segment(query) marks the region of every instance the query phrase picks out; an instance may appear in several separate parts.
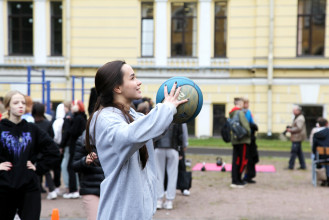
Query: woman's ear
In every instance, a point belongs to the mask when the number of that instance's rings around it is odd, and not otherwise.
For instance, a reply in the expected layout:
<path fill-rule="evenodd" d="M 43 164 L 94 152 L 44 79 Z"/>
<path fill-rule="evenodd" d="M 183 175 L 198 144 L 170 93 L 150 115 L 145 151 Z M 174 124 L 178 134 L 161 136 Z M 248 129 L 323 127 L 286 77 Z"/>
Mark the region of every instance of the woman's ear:
<path fill-rule="evenodd" d="M 122 93 L 121 88 L 122 87 L 119 86 L 115 87 L 113 91 L 118 94 L 121 94 Z"/>

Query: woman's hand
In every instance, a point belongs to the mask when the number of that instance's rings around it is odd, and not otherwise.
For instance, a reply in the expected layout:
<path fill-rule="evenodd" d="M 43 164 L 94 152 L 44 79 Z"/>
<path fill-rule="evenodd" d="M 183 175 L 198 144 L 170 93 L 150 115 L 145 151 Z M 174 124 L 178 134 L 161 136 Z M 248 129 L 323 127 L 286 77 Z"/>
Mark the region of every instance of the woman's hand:
<path fill-rule="evenodd" d="M 36 167 L 34 165 L 31 161 L 27 161 L 27 168 L 32 170 L 35 171 L 36 171 Z"/>
<path fill-rule="evenodd" d="M 10 162 L 4 162 L 0 163 L 0 170 L 8 171 L 11 170 L 12 166 L 12 163 Z"/>
<path fill-rule="evenodd" d="M 168 102 L 174 104 L 176 108 L 180 105 L 184 103 L 188 102 L 188 99 L 180 100 L 179 102 L 178 98 L 181 88 L 182 87 L 178 87 L 176 91 L 177 82 L 175 82 L 169 94 L 168 93 L 167 85 L 164 86 L 164 97 L 165 95 L 164 103 Z"/>
<path fill-rule="evenodd" d="M 86 156 L 86 164 L 89 165 L 93 162 L 94 162 L 95 159 L 97 159 L 97 154 L 94 152 L 92 152 Z"/>

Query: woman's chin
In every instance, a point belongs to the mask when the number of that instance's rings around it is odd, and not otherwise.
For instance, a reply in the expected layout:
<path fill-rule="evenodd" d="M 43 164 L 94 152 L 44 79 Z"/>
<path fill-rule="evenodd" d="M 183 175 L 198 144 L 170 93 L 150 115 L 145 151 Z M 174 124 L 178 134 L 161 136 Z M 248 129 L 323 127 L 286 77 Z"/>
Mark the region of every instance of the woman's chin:
<path fill-rule="evenodd" d="M 135 100 L 137 100 L 142 99 L 142 95 L 140 94 L 136 96 Z"/>

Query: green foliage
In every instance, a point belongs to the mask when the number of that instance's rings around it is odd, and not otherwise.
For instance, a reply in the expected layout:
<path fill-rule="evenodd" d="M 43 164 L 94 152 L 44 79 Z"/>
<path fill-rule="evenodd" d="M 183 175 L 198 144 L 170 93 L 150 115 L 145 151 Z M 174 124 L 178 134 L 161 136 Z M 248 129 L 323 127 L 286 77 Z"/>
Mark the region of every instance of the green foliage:
<path fill-rule="evenodd" d="M 271 139 L 257 139 L 256 144 L 257 142 L 258 150 L 280 151 L 290 151 L 291 146 L 291 142 L 290 141 L 286 141 Z M 203 147 L 226 148 L 230 148 L 232 147 L 231 143 L 226 143 L 220 138 L 211 137 L 211 138 L 202 139 L 194 138 L 189 138 L 189 146 L 192 147 Z M 303 147 L 303 151 L 305 152 L 309 152 L 312 150 L 308 141 L 304 141 L 302 145 Z"/>

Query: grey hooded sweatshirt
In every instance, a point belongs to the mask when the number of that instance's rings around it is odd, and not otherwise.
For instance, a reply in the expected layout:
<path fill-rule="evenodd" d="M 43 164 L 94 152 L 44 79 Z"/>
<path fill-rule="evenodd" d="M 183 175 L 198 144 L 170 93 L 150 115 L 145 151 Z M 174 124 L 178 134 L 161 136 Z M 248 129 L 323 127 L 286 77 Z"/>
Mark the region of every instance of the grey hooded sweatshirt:
<path fill-rule="evenodd" d="M 173 119 L 174 114 L 177 112 L 175 106 L 170 103 L 161 104 L 161 102 L 145 116 L 131 109 L 129 113 L 135 120 L 129 125 L 119 109 L 111 107 L 104 108 L 99 114 L 95 125 L 95 120 L 98 112 L 95 113 L 90 124 L 90 134 L 91 140 L 94 140 L 94 126 L 96 127 L 95 132 L 96 139 L 95 144 L 98 152 L 98 156 L 105 175 L 105 179 L 101 184 L 101 191 L 97 219 L 100 220 L 147 220 L 151 219 L 156 210 L 156 190 L 158 182 L 154 153 L 153 139 L 163 134 L 169 126 Z M 144 169 L 142 169 L 138 150 L 145 144 L 149 153 L 149 158 Z"/>

